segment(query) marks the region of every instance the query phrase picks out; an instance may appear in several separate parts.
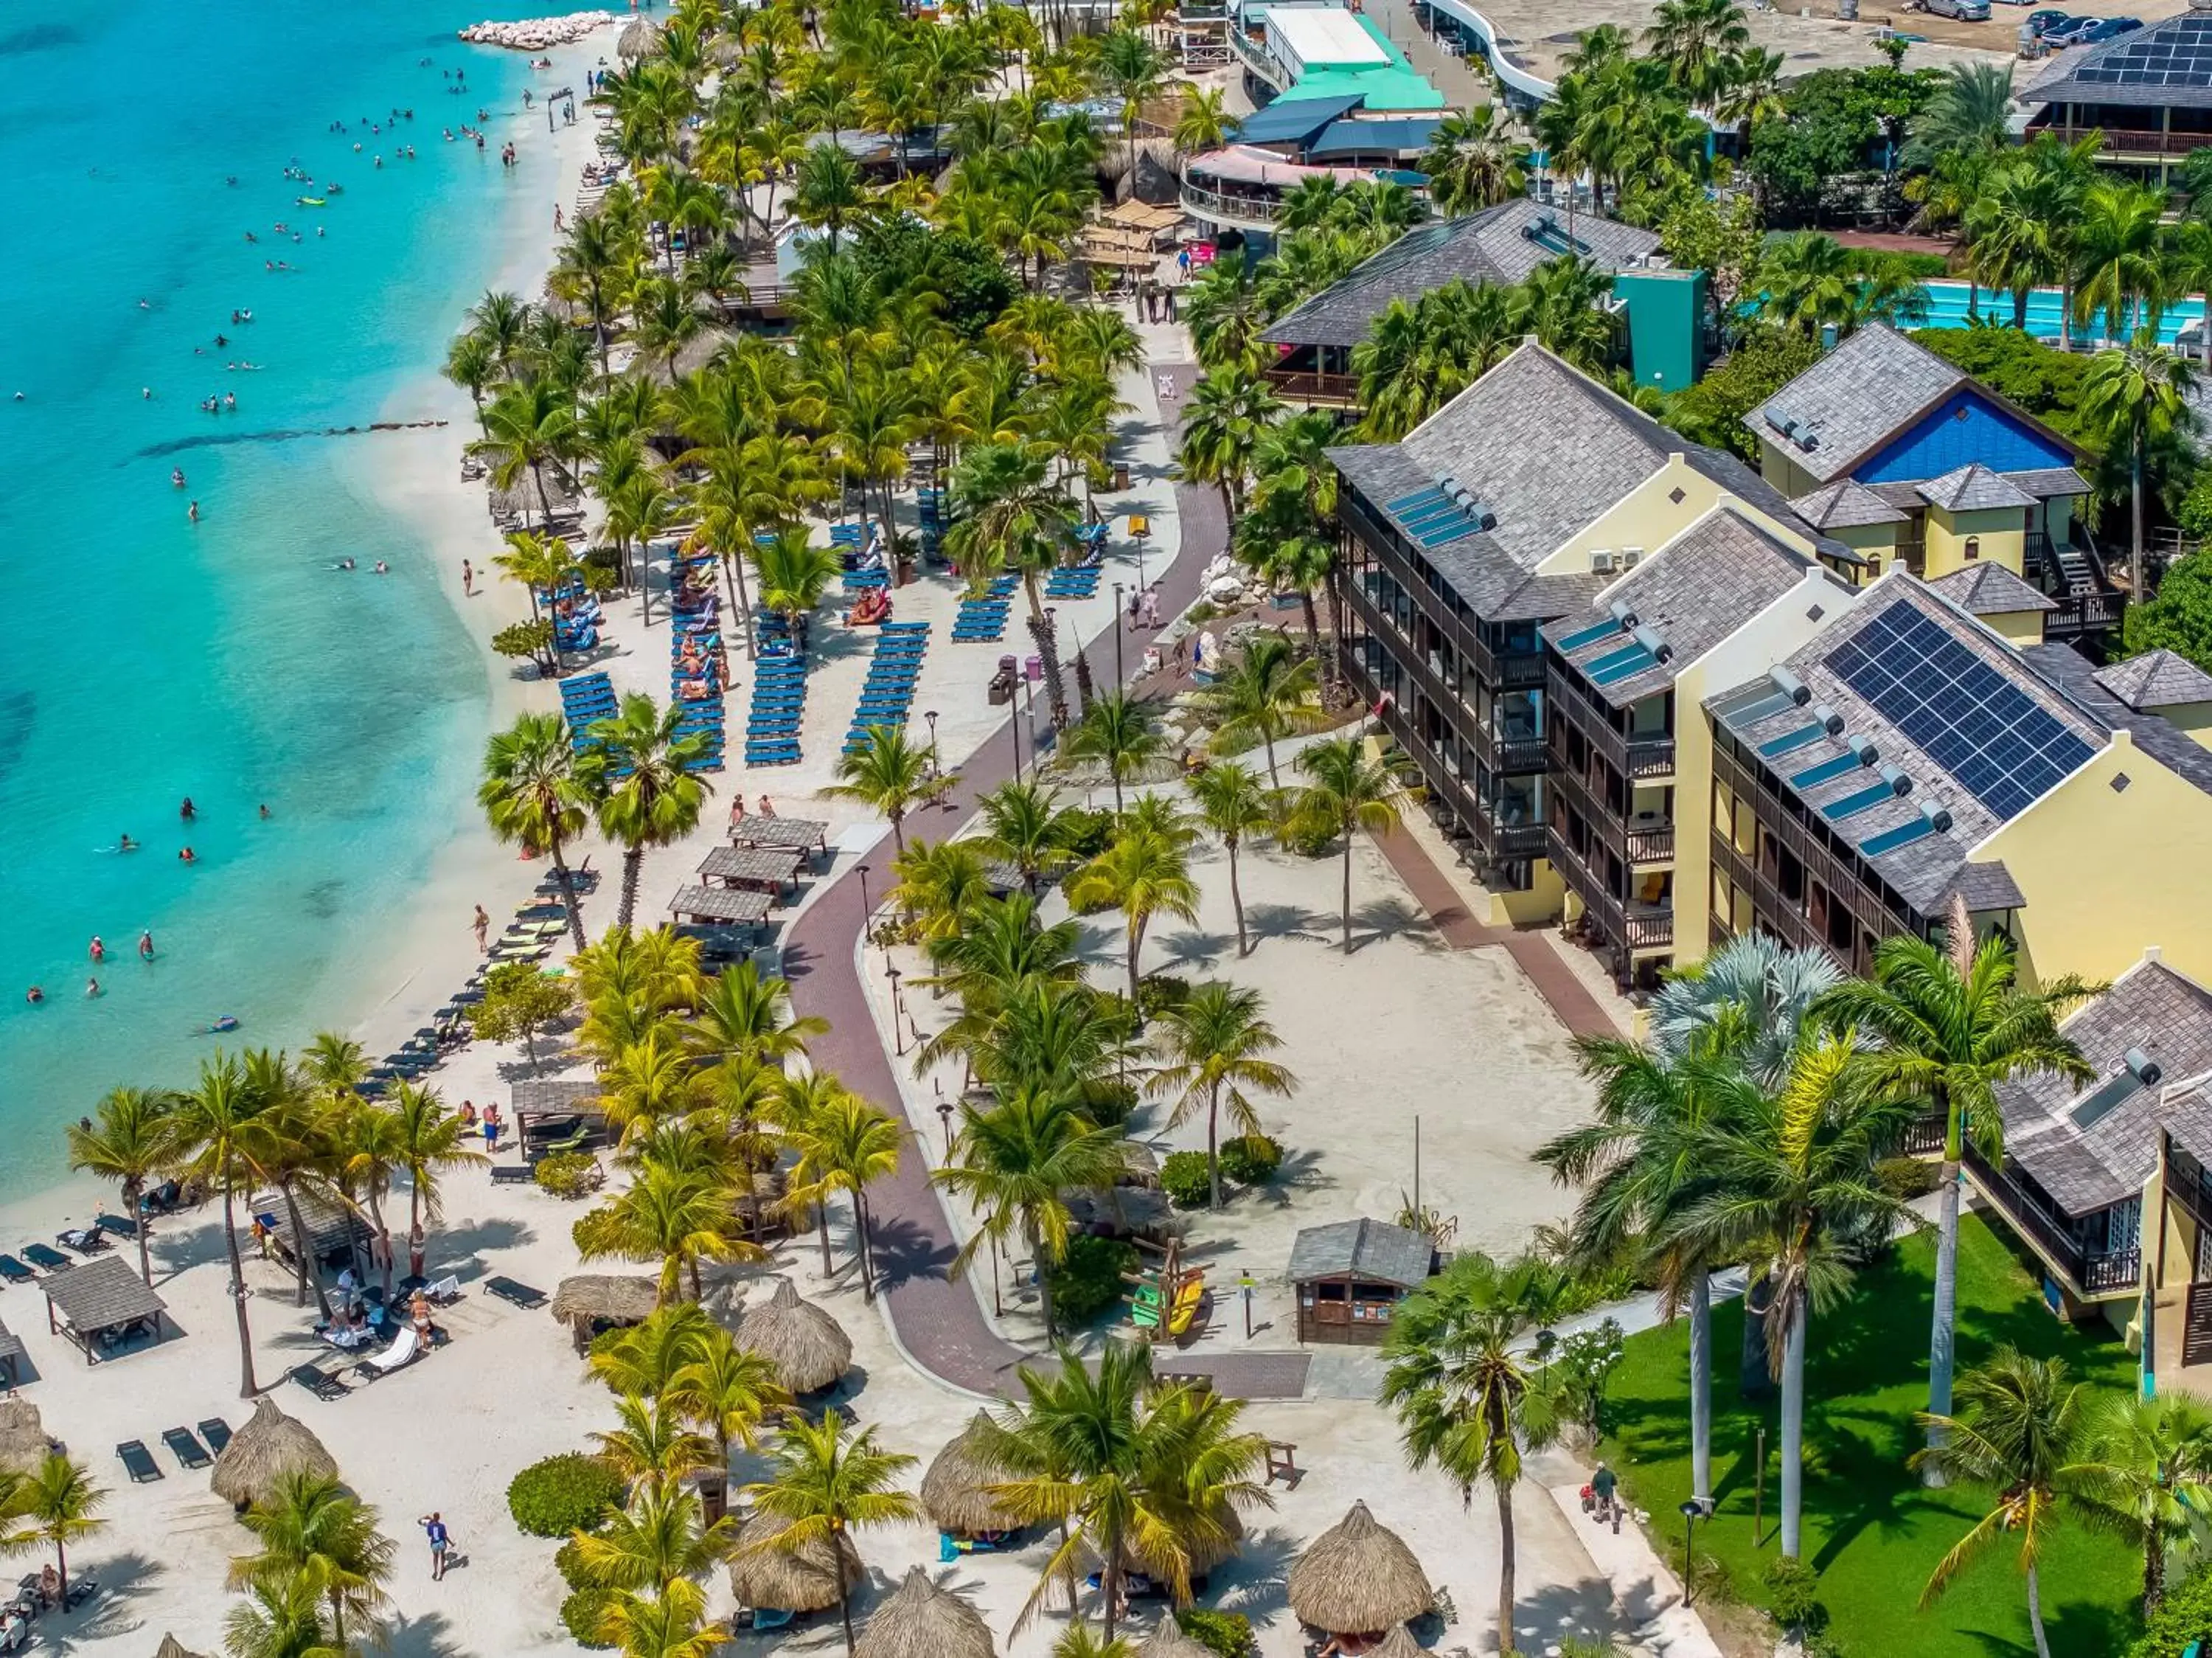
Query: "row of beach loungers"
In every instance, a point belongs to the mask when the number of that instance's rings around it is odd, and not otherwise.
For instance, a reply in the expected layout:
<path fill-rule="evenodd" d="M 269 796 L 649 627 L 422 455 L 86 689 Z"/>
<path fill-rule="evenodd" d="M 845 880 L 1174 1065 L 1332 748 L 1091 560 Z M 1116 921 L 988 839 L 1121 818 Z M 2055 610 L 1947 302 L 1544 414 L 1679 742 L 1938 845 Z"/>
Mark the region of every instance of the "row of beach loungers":
<path fill-rule="evenodd" d="M 994 576 L 981 594 L 963 598 L 956 613 L 951 637 L 953 643 L 996 643 L 1003 639 L 1018 576 L 1010 573 Z"/>
<path fill-rule="evenodd" d="M 35 1282 L 40 1274 L 58 1275 L 72 1271 L 79 1263 L 51 1246 L 35 1242 L 21 1246 L 16 1253 L 0 1253 L 0 1284 L 25 1284 Z M 56 1241 L 87 1260 L 111 1247 L 108 1234 L 135 1239 L 137 1230 L 137 1223 L 125 1217 L 101 1213 L 89 1228 L 69 1228 L 57 1234 Z"/>
<path fill-rule="evenodd" d="M 211 1417 L 198 1423 L 198 1431 L 181 1426 L 165 1430 L 159 1436 L 183 1468 L 188 1471 L 209 1467 L 229 1444 L 233 1434 L 223 1418 Z M 116 1453 L 134 1483 L 146 1483 L 164 1478 L 163 1470 L 142 1441 L 134 1439 L 117 1445 Z"/>
<path fill-rule="evenodd" d="M 545 614 L 552 619 L 556 647 L 562 652 L 585 652 L 596 649 L 599 642 L 599 626 L 604 619 L 601 604 L 585 587 L 580 578 L 574 576 L 551 594 L 538 589 L 536 595 Z"/>
<path fill-rule="evenodd" d="M 907 723 L 927 643 L 929 628 L 926 622 L 883 623 L 876 649 L 843 748 L 848 755 L 867 747 L 871 727 L 902 728 Z"/>
<path fill-rule="evenodd" d="M 758 656 L 753 667 L 753 680 L 748 710 L 744 758 L 748 767 L 797 764 L 801 758 L 799 741 L 806 693 L 807 662 L 781 616 L 760 618 L 757 631 Z"/>
<path fill-rule="evenodd" d="M 674 622 L 671 631 L 671 699 L 682 710 L 678 735 L 702 736 L 708 744 L 707 753 L 694 770 L 719 772 L 724 766 L 724 692 L 726 688 L 726 658 L 719 623 L 719 600 L 713 589 L 714 557 L 706 555 L 678 561 L 679 588 L 673 600 Z M 687 646 L 693 662 L 686 664 Z"/>
<path fill-rule="evenodd" d="M 568 677 L 560 681 L 562 713 L 570 732 L 572 749 L 580 758 L 603 745 L 588 733 L 597 722 L 616 718 L 619 704 L 609 675 L 603 670 Z"/>

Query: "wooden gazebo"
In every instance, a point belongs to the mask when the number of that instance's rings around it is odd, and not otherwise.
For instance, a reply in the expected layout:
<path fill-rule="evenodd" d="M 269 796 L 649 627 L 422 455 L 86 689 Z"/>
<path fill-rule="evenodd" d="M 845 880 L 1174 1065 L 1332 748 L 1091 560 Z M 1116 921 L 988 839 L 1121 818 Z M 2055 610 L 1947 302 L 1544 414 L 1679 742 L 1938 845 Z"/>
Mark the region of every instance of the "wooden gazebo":
<path fill-rule="evenodd" d="M 88 1364 L 118 1355 L 137 1335 L 151 1333 L 156 1344 L 162 1338 L 166 1303 L 122 1257 L 110 1255 L 46 1278 L 42 1285 L 49 1305 L 50 1332 L 67 1338 L 84 1353 Z"/>
<path fill-rule="evenodd" d="M 1287 1275 L 1294 1285 L 1297 1304 L 1297 1338 L 1301 1344 L 1379 1344 L 1388 1335 L 1396 1305 L 1437 1271 L 1437 1253 L 1432 1240 L 1424 1233 L 1362 1217 L 1303 1229 L 1295 1236 Z"/>

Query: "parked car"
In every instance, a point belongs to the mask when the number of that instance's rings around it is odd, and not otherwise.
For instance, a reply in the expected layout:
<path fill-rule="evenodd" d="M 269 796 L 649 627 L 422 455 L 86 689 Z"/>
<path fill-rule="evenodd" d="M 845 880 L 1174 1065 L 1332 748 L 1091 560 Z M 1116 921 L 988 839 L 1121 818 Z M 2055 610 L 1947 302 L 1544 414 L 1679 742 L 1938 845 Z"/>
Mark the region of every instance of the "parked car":
<path fill-rule="evenodd" d="M 2142 19 L 2123 16 L 2100 21 L 2075 40 L 2075 44 L 2093 44 L 2115 39 L 2143 27 Z"/>
<path fill-rule="evenodd" d="M 1918 9 L 1935 15 L 1961 21 L 1987 21 L 1990 15 L 1990 0 L 1918 0 Z"/>
<path fill-rule="evenodd" d="M 2047 36 L 2051 28 L 2073 21 L 2070 15 L 2060 9 L 2044 9 L 2032 12 L 2027 20 L 2027 24 L 2039 35 Z"/>
<path fill-rule="evenodd" d="M 2069 46 L 2080 44 L 2091 30 L 2098 27 L 2100 20 L 2088 17 L 2069 17 L 2063 22 L 2045 28 L 2041 39 L 2052 46 Z"/>

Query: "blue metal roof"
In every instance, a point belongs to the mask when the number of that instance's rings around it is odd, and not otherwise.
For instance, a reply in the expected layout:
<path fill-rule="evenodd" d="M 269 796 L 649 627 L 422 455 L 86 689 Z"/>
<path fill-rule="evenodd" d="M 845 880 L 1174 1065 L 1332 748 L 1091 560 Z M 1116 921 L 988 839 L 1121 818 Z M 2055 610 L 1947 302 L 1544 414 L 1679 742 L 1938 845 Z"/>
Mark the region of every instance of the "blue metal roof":
<path fill-rule="evenodd" d="M 1415 115 L 1377 119 L 1336 119 L 1306 147 L 1309 156 L 1318 159 L 1329 155 L 1385 152 L 1410 155 L 1425 150 L 1443 119 L 1442 115 Z"/>
<path fill-rule="evenodd" d="M 1341 118 L 1364 104 L 1364 94 L 1334 97 L 1275 101 L 1242 120 L 1232 136 L 1237 143 L 1256 144 L 1288 143 L 1305 147 Z"/>

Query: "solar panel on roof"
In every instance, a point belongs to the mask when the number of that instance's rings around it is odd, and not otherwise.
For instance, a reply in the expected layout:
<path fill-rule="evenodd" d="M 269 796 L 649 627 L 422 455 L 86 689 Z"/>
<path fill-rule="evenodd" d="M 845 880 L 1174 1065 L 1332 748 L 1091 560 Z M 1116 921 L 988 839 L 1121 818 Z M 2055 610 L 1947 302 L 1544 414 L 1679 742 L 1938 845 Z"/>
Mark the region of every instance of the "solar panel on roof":
<path fill-rule="evenodd" d="M 1826 727 L 1816 722 L 1790 732 L 1761 744 L 1759 751 L 1763 757 L 1774 758 L 1790 753 L 1814 741 L 1825 734 Z"/>
<path fill-rule="evenodd" d="M 2002 821 L 2017 814 L 2091 758 L 2094 748 L 1952 634 L 1904 600 L 1883 610 L 1828 658 L 1826 666 Z"/>
<path fill-rule="evenodd" d="M 1896 798 L 1895 789 L 1887 782 L 1880 782 L 1829 803 L 1821 808 L 1824 816 L 1832 821 L 1838 821 L 1887 800 Z"/>
<path fill-rule="evenodd" d="M 1629 651 L 1607 659 L 1613 665 L 1600 671 L 1594 667 L 1584 671 L 1593 682 L 1601 686 L 1630 678 L 1658 663 L 1658 658 L 1640 645 Z"/>
<path fill-rule="evenodd" d="M 1916 815 L 1905 822 L 1871 838 L 1859 846 L 1861 855 L 1870 858 L 1878 856 L 1917 840 L 1935 832 L 1934 825 L 1923 815 Z"/>
<path fill-rule="evenodd" d="M 1808 790 L 1859 769 L 1862 763 L 1857 753 L 1848 751 L 1792 776 L 1790 780 L 1792 786 L 1802 790 Z"/>
<path fill-rule="evenodd" d="M 1570 654 L 1595 642 L 1613 636 L 1620 631 L 1618 623 L 1609 619 L 1606 622 L 1580 630 L 1560 639 L 1557 647 L 1563 654 Z"/>

